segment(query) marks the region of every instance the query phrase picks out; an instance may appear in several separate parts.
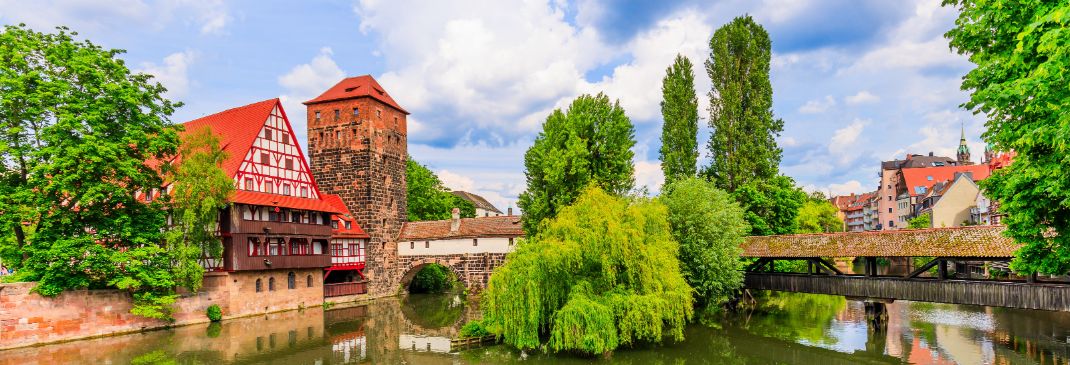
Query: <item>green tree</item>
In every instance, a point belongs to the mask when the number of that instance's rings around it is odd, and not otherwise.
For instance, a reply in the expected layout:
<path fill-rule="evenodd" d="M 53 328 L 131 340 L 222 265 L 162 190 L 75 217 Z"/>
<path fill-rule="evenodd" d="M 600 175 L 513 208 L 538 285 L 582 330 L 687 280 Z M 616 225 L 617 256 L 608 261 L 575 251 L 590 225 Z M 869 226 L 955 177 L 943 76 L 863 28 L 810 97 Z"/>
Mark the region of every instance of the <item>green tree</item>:
<path fill-rule="evenodd" d="M 413 293 L 442 293 L 452 288 L 455 280 L 451 271 L 443 265 L 437 264 L 431 264 L 424 267 L 414 275 L 409 287 L 409 291 Z"/>
<path fill-rule="evenodd" d="M 987 116 L 985 140 L 1000 151 L 1015 151 L 1017 155 L 1009 167 L 998 170 L 981 184 L 989 196 L 1000 202 L 1000 210 L 1007 214 L 1003 221 L 1007 226 L 1006 234 L 1023 244 L 1011 266 L 1015 271 L 1026 273 L 1065 274 L 1070 268 L 1070 205 L 1065 204 L 1070 198 L 1070 177 L 1065 172 L 1070 150 L 1065 142 L 1070 131 L 1070 84 L 1066 81 L 1070 71 L 1070 4 L 1064 1 L 1005 1 L 945 0 L 944 4 L 958 7 L 959 15 L 955 27 L 946 34 L 952 48 L 968 57 L 977 66 L 963 78 L 962 89 L 971 91 L 970 99 L 963 106 L 967 109 Z"/>
<path fill-rule="evenodd" d="M 908 229 L 915 229 L 932 228 L 932 217 L 931 213 L 925 213 L 913 218 L 908 221 Z"/>
<path fill-rule="evenodd" d="M 821 196 L 820 199 L 807 199 L 799 209 L 798 215 L 796 217 L 797 233 L 823 233 L 840 232 L 844 231 L 844 222 L 838 215 L 839 210 L 833 205 Z"/>
<path fill-rule="evenodd" d="M 699 307 L 714 308 L 726 302 L 743 284 L 741 253 L 744 237 L 751 231 L 744 217 L 744 212 L 730 195 L 702 178 L 689 177 L 667 185 L 659 199 L 668 209 L 668 218 L 674 237 L 680 246 L 679 258 L 684 276 L 688 283 L 695 291 L 695 299 Z"/>
<path fill-rule="evenodd" d="M 475 216 L 475 207 L 473 203 L 457 196 L 452 194 L 443 184 L 437 175 L 425 166 L 417 162 L 410 157 L 406 163 L 408 221 L 442 220 L 451 218 L 453 208 L 460 208 L 461 216 L 470 218 Z"/>
<path fill-rule="evenodd" d="M 556 110 L 549 115 L 534 143 L 525 154 L 525 170 L 527 189 L 519 196 L 518 205 L 523 211 L 523 225 L 527 235 L 532 236 L 538 232 L 540 222 L 556 215 L 559 210 L 571 204 L 589 184 L 593 184 L 612 194 L 621 195 L 631 190 L 634 184 L 633 147 L 635 143 L 633 125 L 617 102 L 613 102 L 605 95 L 600 93 L 595 96 L 583 95 L 574 100 L 566 111 Z"/>
<path fill-rule="evenodd" d="M 698 122 L 698 104 L 694 86 L 694 75 L 691 60 L 681 55 L 677 55 L 674 63 L 666 71 L 666 75 L 663 80 L 661 110 L 664 122 L 662 131 L 660 153 L 661 166 L 665 177 L 666 185 L 680 179 L 695 176 L 698 156 L 697 142 Z"/>
<path fill-rule="evenodd" d="M 227 206 L 234 191 L 234 182 L 221 167 L 228 154 L 221 149 L 219 139 L 209 127 L 187 132 L 182 138 L 179 157 L 172 176 L 172 187 L 166 197 L 169 212 L 172 218 L 172 224 L 165 236 L 168 250 L 174 263 L 173 272 L 177 283 L 195 293 L 202 287 L 203 276 L 209 260 L 217 260 L 222 257 L 223 249 L 221 238 L 216 234 L 221 210 Z"/>
<path fill-rule="evenodd" d="M 164 98 L 165 88 L 151 80 L 149 75 L 132 73 L 117 56 L 124 51 L 104 49 L 88 41 L 74 40 L 77 34 L 60 27 L 57 33 L 40 33 L 21 25 L 5 27 L 0 36 L 0 126 L 3 149 L 0 208 L 6 235 L 10 233 L 25 257 L 18 269 L 29 273 L 28 279 L 37 281 L 36 291 L 44 295 L 55 295 L 66 289 L 114 287 L 131 291 L 138 303 L 166 304 L 175 284 L 171 277 L 169 256 L 162 246 L 165 215 L 158 201 L 147 205 L 135 199 L 135 193 L 160 187 L 163 179 L 145 161 L 166 160 L 176 152 L 179 138 L 168 119 L 177 105 Z M 24 227 L 35 228 L 29 236 Z"/>
<path fill-rule="evenodd" d="M 682 340 L 684 327 L 693 314 L 692 291 L 682 275 L 677 257 L 679 248 L 671 233 L 667 208 L 656 201 L 645 198 L 628 199 L 614 196 L 593 186 L 584 190 L 573 205 L 561 209 L 556 217 L 547 220 L 541 231 L 530 240 L 520 242 L 503 266 L 495 270 L 483 295 L 483 325 L 506 343 L 519 348 L 539 348 L 545 338 L 550 350 L 604 355 L 618 347 L 641 343 L 658 343 L 665 339 Z"/>
<path fill-rule="evenodd" d="M 709 125 L 713 131 L 708 146 L 712 161 L 704 173 L 719 187 L 732 193 L 752 180 L 768 180 L 777 176 L 782 151 L 777 145 L 775 139 L 783 130 L 784 122 L 772 116 L 772 90 L 769 74 L 771 51 L 771 41 L 766 31 L 749 16 L 738 17 L 715 32 L 710 42 L 710 58 L 705 64 L 714 89 L 710 92 Z"/>
<path fill-rule="evenodd" d="M 780 175 L 766 181 L 754 180 L 743 185 L 732 194 L 745 210 L 745 217 L 751 227 L 751 235 L 768 235 L 791 234 L 797 232 L 797 223 L 796 218 L 800 209 L 807 199 L 806 193 L 796 186 L 793 180 L 786 176 Z"/>

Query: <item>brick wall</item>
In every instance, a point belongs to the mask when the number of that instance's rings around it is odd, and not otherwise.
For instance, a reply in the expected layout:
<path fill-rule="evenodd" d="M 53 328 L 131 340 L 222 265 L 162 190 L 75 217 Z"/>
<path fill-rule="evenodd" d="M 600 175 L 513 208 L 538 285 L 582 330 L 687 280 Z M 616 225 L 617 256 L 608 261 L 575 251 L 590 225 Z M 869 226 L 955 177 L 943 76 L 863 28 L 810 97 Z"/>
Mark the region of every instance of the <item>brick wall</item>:
<path fill-rule="evenodd" d="M 388 242 L 393 241 L 407 217 L 407 204 L 405 170 L 407 158 L 407 137 L 406 114 L 372 98 L 364 97 L 309 105 L 307 109 L 308 141 L 311 169 L 320 189 L 325 192 L 339 195 L 360 225 L 370 236 L 365 274 L 369 281 L 369 294 L 375 296 L 392 294 L 396 291 L 390 280 L 397 249 Z M 354 107 L 359 109 L 359 115 L 352 114 Z M 339 111 L 339 118 L 335 118 L 335 110 Z"/>
<path fill-rule="evenodd" d="M 128 293 L 116 290 L 68 290 L 55 297 L 44 297 L 30 291 L 35 283 L 0 284 L 0 349 L 137 331 L 168 326 L 168 322 L 140 317 L 129 313 L 133 303 Z M 295 270 L 295 289 L 288 289 L 288 270 L 229 273 L 210 273 L 206 275 L 204 288 L 196 294 L 182 296 L 175 304 L 174 325 L 208 322 L 205 312 L 210 305 L 215 304 L 221 306 L 225 319 L 297 308 L 319 306 L 323 301 L 322 270 L 316 269 Z M 255 292 L 255 280 L 262 279 L 262 292 Z M 269 291 L 268 282 L 271 277 L 275 278 L 275 291 Z M 308 277 L 312 277 L 313 286 L 307 287 Z"/>

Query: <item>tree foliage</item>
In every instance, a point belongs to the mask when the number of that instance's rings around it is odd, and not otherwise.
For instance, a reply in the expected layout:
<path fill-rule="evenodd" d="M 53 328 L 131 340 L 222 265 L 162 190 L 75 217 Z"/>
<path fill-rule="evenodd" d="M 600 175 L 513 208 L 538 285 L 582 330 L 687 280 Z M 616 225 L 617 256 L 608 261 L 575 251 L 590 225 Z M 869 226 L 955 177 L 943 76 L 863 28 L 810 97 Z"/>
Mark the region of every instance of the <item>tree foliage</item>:
<path fill-rule="evenodd" d="M 518 205 L 524 212 L 522 217 L 525 233 L 530 236 L 538 233 L 540 221 L 557 215 L 559 210 L 573 203 L 588 185 L 593 184 L 612 194 L 621 195 L 631 190 L 634 184 L 634 172 L 632 147 L 635 143 L 633 125 L 617 102 L 613 102 L 605 95 L 600 93 L 595 96 L 583 95 L 574 100 L 566 111 L 556 110 L 549 115 L 543 125 L 543 129 L 525 155 L 525 170 L 527 189 L 519 197 Z"/>
<path fill-rule="evenodd" d="M 131 291 L 138 303 L 167 304 L 173 285 L 169 255 L 161 246 L 165 215 L 159 202 L 144 204 L 135 199 L 135 192 L 161 187 L 161 176 L 144 162 L 151 160 L 165 160 L 176 152 L 179 138 L 168 119 L 177 105 L 164 98 L 165 88 L 151 80 L 149 75 L 132 73 L 117 56 L 124 51 L 104 49 L 88 41 L 74 40 L 75 34 L 62 27 L 55 33 L 40 33 L 21 25 L 5 27 L 0 36 L 0 157 L 0 224 L 26 258 L 17 269 L 32 273 L 28 278 L 37 281 L 36 292 L 53 296 L 66 289 L 114 287 Z"/>
<path fill-rule="evenodd" d="M 666 75 L 663 80 L 661 110 L 664 122 L 662 131 L 660 153 L 661 167 L 663 171 L 666 185 L 680 179 L 695 176 L 697 171 L 696 167 L 698 156 L 697 142 L 698 122 L 698 103 L 694 86 L 694 74 L 691 60 L 681 55 L 677 55 L 674 63 L 666 71 Z"/>
<path fill-rule="evenodd" d="M 172 174 L 172 187 L 166 197 L 173 224 L 165 235 L 168 250 L 172 256 L 174 277 L 177 283 L 194 292 L 201 288 L 207 259 L 217 260 L 222 258 L 223 248 L 221 238 L 216 234 L 221 210 L 227 206 L 235 188 L 232 180 L 221 167 L 228 155 L 221 149 L 219 140 L 209 126 L 198 130 L 189 131 L 181 139 L 180 156 Z"/>
<path fill-rule="evenodd" d="M 406 164 L 408 221 L 442 220 L 451 218 L 453 208 L 460 208 L 461 217 L 475 217 L 475 205 L 469 201 L 452 194 L 444 185 L 437 175 L 425 166 L 417 162 L 410 157 Z"/>
<path fill-rule="evenodd" d="M 741 268 L 742 262 L 739 258 L 742 252 L 741 246 L 750 229 L 744 218 L 744 212 L 729 194 L 716 188 L 712 183 L 698 177 L 689 177 L 667 185 L 659 199 L 668 209 L 668 218 L 673 235 L 680 246 L 679 258 L 683 274 L 689 285 L 694 288 L 696 301 L 701 306 L 712 308 L 726 302 L 741 287 L 743 278 Z"/>
<path fill-rule="evenodd" d="M 968 56 L 976 66 L 963 78 L 962 89 L 971 91 L 970 99 L 963 107 L 987 116 L 985 140 L 1000 151 L 1015 151 L 1017 155 L 1009 167 L 997 171 L 981 184 L 988 195 L 1000 202 L 1000 209 L 1007 214 L 1003 221 L 1007 226 L 1007 234 L 1023 245 L 1012 264 L 1014 271 L 1028 273 L 1065 274 L 1070 268 L 1070 204 L 1070 177 L 1064 171 L 1070 160 L 1070 146 L 1065 142 L 1070 134 L 1070 84 L 1066 81 L 1070 72 L 1070 3 L 1063 1 L 1013 0 L 1007 1 L 945 0 L 944 4 L 958 7 L 959 15 L 955 27 L 946 34 L 953 49 Z"/>
<path fill-rule="evenodd" d="M 908 229 L 915 229 L 932 228 L 932 217 L 931 213 L 925 213 L 913 218 L 908 221 Z"/>
<path fill-rule="evenodd" d="M 798 223 L 796 219 L 800 209 L 807 200 L 807 194 L 796 186 L 793 180 L 786 176 L 780 175 L 768 180 L 755 180 L 748 182 L 735 191 L 733 195 L 745 211 L 745 217 L 751 228 L 751 235 L 768 235 L 791 234 L 796 232 Z"/>
<path fill-rule="evenodd" d="M 672 237 L 665 206 L 653 200 L 642 198 L 631 200 L 614 196 L 592 186 L 584 190 L 573 205 L 561 209 L 556 217 L 547 220 L 541 231 L 530 240 L 521 241 L 504 265 L 495 270 L 483 295 L 483 325 L 506 343 L 519 348 L 535 348 L 541 346 L 543 338 L 548 338 L 547 347 L 552 350 L 596 354 L 607 353 L 619 347 L 642 343 L 658 343 L 665 339 L 682 340 L 684 326 L 693 314 L 692 290 L 683 277 L 677 257 L 679 246 Z"/>
<path fill-rule="evenodd" d="M 821 195 L 818 199 L 811 198 L 806 200 L 800 208 L 796 220 L 797 229 L 795 233 L 823 233 L 840 232 L 844 231 L 844 222 L 838 215 L 839 210 Z"/>
<path fill-rule="evenodd" d="M 771 42 L 767 32 L 749 16 L 738 17 L 716 31 L 710 42 L 711 54 L 705 65 L 713 86 L 710 93 L 709 126 L 713 131 L 708 147 L 712 160 L 704 173 L 719 187 L 732 193 L 752 180 L 768 180 L 777 176 L 782 151 L 777 145 L 775 139 L 783 130 L 784 122 L 772 116 L 772 90 L 769 74 L 771 51 Z"/>
<path fill-rule="evenodd" d="M 442 293 L 447 291 L 452 288 L 456 280 L 450 270 L 444 266 L 439 264 L 430 264 L 420 269 L 414 276 L 409 286 L 410 293 Z"/>

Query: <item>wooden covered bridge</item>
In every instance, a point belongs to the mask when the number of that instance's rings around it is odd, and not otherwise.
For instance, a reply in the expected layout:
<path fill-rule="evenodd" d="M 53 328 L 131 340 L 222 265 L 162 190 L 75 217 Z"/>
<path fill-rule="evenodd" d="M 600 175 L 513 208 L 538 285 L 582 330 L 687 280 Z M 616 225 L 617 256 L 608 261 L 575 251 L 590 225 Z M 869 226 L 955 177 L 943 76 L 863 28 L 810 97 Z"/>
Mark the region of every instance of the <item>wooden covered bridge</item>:
<path fill-rule="evenodd" d="M 753 289 L 828 294 L 875 300 L 904 300 L 1060 311 L 1070 311 L 1070 282 L 1038 281 L 1035 275 L 1017 279 L 1010 275 L 1001 279 L 981 278 L 964 271 L 972 263 L 983 263 L 984 267 L 1005 267 L 1020 245 L 1002 235 L 1004 226 L 977 226 L 914 230 L 748 237 L 743 246 L 744 256 L 757 259 L 747 268 L 745 287 Z M 829 258 L 854 258 L 862 263 L 859 274 L 837 267 Z M 786 261 L 805 262 L 805 272 L 778 272 L 777 265 Z M 878 270 L 878 260 L 905 263 L 899 273 L 893 274 Z M 917 256 L 926 258 L 927 263 L 915 267 L 912 263 Z"/>

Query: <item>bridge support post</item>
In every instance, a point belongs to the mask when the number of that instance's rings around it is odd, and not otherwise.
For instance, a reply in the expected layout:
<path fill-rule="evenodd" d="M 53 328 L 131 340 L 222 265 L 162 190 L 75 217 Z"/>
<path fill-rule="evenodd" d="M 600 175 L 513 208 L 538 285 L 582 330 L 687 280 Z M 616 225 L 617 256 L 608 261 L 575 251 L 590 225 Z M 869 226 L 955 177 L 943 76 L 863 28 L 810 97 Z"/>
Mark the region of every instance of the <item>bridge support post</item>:
<path fill-rule="evenodd" d="M 938 260 L 938 276 L 939 280 L 946 280 L 948 276 L 947 267 L 947 260 L 942 258 Z"/>
<path fill-rule="evenodd" d="M 868 300 L 864 302 L 866 318 L 870 324 L 870 328 L 876 331 L 883 331 L 886 327 L 888 316 L 886 304 L 884 302 Z"/>

